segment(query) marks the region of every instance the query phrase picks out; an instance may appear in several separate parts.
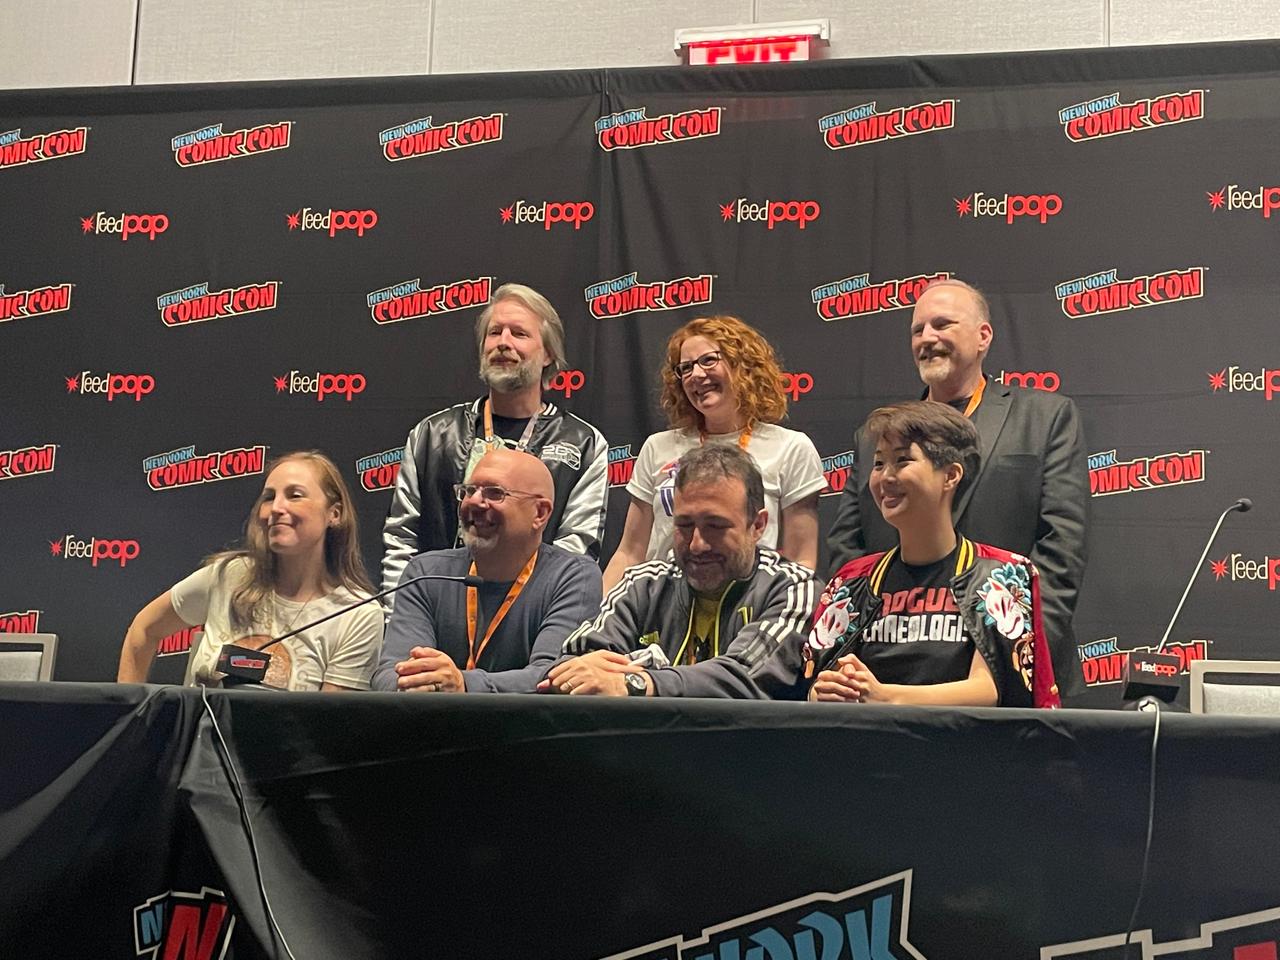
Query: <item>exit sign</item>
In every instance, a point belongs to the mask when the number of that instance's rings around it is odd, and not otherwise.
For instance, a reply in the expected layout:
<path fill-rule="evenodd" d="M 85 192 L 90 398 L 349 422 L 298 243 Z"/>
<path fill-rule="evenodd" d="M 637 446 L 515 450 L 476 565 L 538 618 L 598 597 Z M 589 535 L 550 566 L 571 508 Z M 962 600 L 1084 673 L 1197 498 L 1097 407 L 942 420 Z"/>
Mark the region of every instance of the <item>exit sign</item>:
<path fill-rule="evenodd" d="M 809 21 L 680 30 L 675 34 L 675 50 L 683 55 L 689 65 L 722 65 L 801 61 L 811 60 L 815 44 L 829 40 L 829 19 Z"/>

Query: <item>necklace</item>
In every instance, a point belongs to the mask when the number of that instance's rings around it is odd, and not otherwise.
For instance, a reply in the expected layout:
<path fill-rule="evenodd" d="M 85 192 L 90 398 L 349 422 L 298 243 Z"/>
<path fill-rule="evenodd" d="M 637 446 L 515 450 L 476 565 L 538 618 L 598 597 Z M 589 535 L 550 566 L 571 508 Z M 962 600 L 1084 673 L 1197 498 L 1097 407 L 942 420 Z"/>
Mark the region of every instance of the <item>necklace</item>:
<path fill-rule="evenodd" d="M 303 603 L 283 630 L 277 632 L 276 627 L 277 622 L 276 617 L 278 602 L 291 602 L 280 596 L 273 588 L 272 594 L 271 617 L 271 628 L 270 635 L 274 638 L 289 633 L 302 617 L 302 615 L 313 600 L 317 598 L 315 595 L 311 596 Z"/>

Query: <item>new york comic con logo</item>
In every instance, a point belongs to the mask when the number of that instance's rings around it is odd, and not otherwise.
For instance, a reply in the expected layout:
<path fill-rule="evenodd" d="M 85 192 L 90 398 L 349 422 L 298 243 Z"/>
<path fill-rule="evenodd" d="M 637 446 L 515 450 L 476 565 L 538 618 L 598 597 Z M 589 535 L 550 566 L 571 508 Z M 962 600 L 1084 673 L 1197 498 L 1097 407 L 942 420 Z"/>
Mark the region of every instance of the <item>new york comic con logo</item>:
<path fill-rule="evenodd" d="M 854 474 L 853 472 L 856 460 L 856 450 L 847 450 L 821 459 L 822 469 L 827 485 L 819 494 L 823 497 L 841 494 Z"/>
<path fill-rule="evenodd" d="M 935 273 L 872 283 L 867 274 L 844 278 L 812 289 L 811 298 L 818 316 L 825 321 L 837 320 L 869 315 L 913 306 L 930 282 L 951 277 L 948 272 Z"/>
<path fill-rule="evenodd" d="M 1194 89 L 1181 93 L 1169 93 L 1146 99 L 1138 99 L 1127 103 L 1121 102 L 1119 91 L 1059 109 L 1058 118 L 1068 140 L 1078 142 L 1132 133 L 1204 118 L 1204 96 L 1208 91 L 1201 89 Z"/>
<path fill-rule="evenodd" d="M 0 134 L 0 169 L 25 165 L 85 153 L 89 126 L 79 127 L 34 134 L 24 138 L 20 127 Z"/>
<path fill-rule="evenodd" d="M 173 489 L 264 473 L 266 445 L 259 445 L 198 454 L 193 445 L 145 458 L 142 464 L 149 488 L 154 491 Z"/>
<path fill-rule="evenodd" d="M 706 960 L 744 957 L 751 960 L 767 957 L 777 960 L 796 958 L 821 958 L 825 960 L 927 960 L 908 940 L 912 871 L 908 870 L 837 894 L 816 893 L 707 928 L 699 937 L 687 940 L 679 935 L 604 958 L 608 960 Z"/>
<path fill-rule="evenodd" d="M 0 481 L 22 477 L 54 472 L 57 446 L 51 443 L 40 446 L 30 446 L 0 451 Z"/>
<path fill-rule="evenodd" d="M 1262 393 L 1266 401 L 1270 402 L 1276 394 L 1280 394 L 1280 369 L 1260 367 L 1257 372 L 1243 369 L 1235 364 L 1207 374 L 1209 385 L 1214 393 L 1224 390 L 1229 394 L 1239 392 Z"/>
<path fill-rule="evenodd" d="M 436 316 L 460 310 L 487 305 L 490 300 L 494 277 L 481 277 L 477 278 L 448 282 L 424 288 L 419 277 L 367 293 L 366 300 L 373 320 L 380 325 L 425 317 Z"/>
<path fill-rule="evenodd" d="M 157 305 L 164 326 L 170 327 L 276 309 L 281 281 L 268 281 L 210 292 L 208 281 L 159 295 Z"/>
<path fill-rule="evenodd" d="M 1077 650 L 1085 683 L 1091 688 L 1118 683 L 1122 680 L 1125 666 L 1131 653 L 1155 653 L 1155 646 L 1139 646 L 1121 650 L 1118 646 L 1118 637 L 1109 637 L 1078 645 Z M 1187 674 L 1191 661 L 1207 659 L 1209 640 L 1191 640 L 1191 641 L 1166 643 L 1162 651 L 1179 657 L 1179 674 Z"/>
<path fill-rule="evenodd" d="M 1216 211 L 1225 208 L 1229 212 L 1244 210 L 1258 211 L 1263 219 L 1269 219 L 1273 210 L 1280 209 L 1280 186 L 1259 187 L 1255 190 L 1247 188 L 1242 190 L 1238 184 L 1228 184 L 1216 191 L 1206 191 L 1207 200 L 1212 210 Z"/>
<path fill-rule="evenodd" d="M 134 946 L 136 955 L 151 960 L 220 960 L 227 951 L 235 924 L 235 918 L 226 895 L 220 890 L 202 887 L 199 893 L 168 891 L 148 899 L 133 909 Z"/>
<path fill-rule="evenodd" d="M 1122 932 L 1071 942 L 1041 947 L 1039 960 L 1131 960 L 1212 960 L 1277 960 L 1277 945 L 1280 941 L 1280 906 L 1200 924 L 1198 935 L 1175 941 L 1157 942 L 1151 929 L 1133 931 L 1131 946 L 1126 950 L 1126 934 Z"/>
<path fill-rule="evenodd" d="M 637 456 L 632 453 L 632 445 L 630 443 L 611 447 L 608 451 L 608 487 L 625 487 L 630 481 L 633 475 Z"/>
<path fill-rule="evenodd" d="M 156 655 L 162 657 L 188 654 L 192 646 L 196 644 L 204 629 L 203 625 L 196 625 L 183 628 L 162 638 L 158 643 Z"/>
<path fill-rule="evenodd" d="M 1064 315 L 1074 318 L 1094 316 L 1108 313 L 1137 309 L 1203 297 L 1205 267 L 1190 267 L 1131 278 L 1118 278 L 1115 268 L 1060 283 L 1054 289 Z"/>
<path fill-rule="evenodd" d="M 174 136 L 171 140 L 171 147 L 176 163 L 182 167 L 196 166 L 286 149 L 290 146 L 292 121 L 281 121 L 225 132 L 222 123 L 213 124 Z"/>
<path fill-rule="evenodd" d="M 818 121 L 818 127 L 827 148 L 837 150 L 953 128 L 957 100 L 951 99 L 893 108 L 878 112 L 876 100 L 821 117 Z"/>
<path fill-rule="evenodd" d="M 599 146 L 606 151 L 638 148 L 716 136 L 720 135 L 723 107 L 713 106 L 648 118 L 644 106 L 599 117 L 595 122 L 595 130 Z"/>
<path fill-rule="evenodd" d="M 361 486 L 365 491 L 372 492 L 393 488 L 397 482 L 404 449 L 397 447 L 356 459 L 355 470 L 360 479 Z"/>
<path fill-rule="evenodd" d="M 634 272 L 592 285 L 584 289 L 584 296 L 593 317 L 601 319 L 618 317 L 637 312 L 668 310 L 711 303 L 714 275 L 688 276 L 670 280 L 641 283 L 637 281 L 638 274 Z"/>
<path fill-rule="evenodd" d="M 65 283 L 9 292 L 5 288 L 4 284 L 0 283 L 0 322 L 48 315 L 69 310 L 71 305 L 73 284 Z"/>
<path fill-rule="evenodd" d="M 1122 461 L 1118 459 L 1116 449 L 1091 455 L 1087 458 L 1091 496 L 1098 497 L 1169 487 L 1204 481 L 1205 476 L 1205 461 L 1209 451 L 1193 450 L 1183 453 L 1174 452 Z"/>
<path fill-rule="evenodd" d="M 485 116 L 478 116 L 458 121 L 449 121 L 437 126 L 431 116 L 414 119 L 380 131 L 379 140 L 383 157 L 390 162 L 431 155 L 499 141 L 503 138 L 504 115 L 499 112 Z"/>
<path fill-rule="evenodd" d="M 16 611 L 0 612 L 0 633 L 38 633 L 39 619 L 41 611 L 37 610 Z"/>

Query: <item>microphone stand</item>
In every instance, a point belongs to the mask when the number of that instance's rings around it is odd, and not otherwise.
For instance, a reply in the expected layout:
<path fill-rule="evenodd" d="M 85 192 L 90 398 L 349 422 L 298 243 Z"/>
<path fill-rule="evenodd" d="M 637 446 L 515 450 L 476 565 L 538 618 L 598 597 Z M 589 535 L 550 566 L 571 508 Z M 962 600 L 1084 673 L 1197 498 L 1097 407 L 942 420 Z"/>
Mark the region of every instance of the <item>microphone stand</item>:
<path fill-rule="evenodd" d="M 267 690 L 281 689 L 263 683 L 271 662 L 271 654 L 264 652 L 267 648 L 283 641 L 368 603 L 373 602 L 410 585 L 429 580 L 441 580 L 459 582 L 467 586 L 481 586 L 485 582 L 481 577 L 468 576 L 428 574 L 411 578 L 379 593 L 363 599 L 271 639 L 258 648 L 227 642 L 220 649 L 215 670 L 224 675 L 221 681 L 223 688 L 251 686 Z"/>

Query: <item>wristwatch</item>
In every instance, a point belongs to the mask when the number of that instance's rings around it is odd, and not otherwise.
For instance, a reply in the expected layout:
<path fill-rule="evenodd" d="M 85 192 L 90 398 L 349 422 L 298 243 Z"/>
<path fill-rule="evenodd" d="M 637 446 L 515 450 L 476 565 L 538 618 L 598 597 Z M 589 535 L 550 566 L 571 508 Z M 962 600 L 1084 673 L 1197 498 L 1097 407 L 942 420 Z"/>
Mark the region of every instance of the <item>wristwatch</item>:
<path fill-rule="evenodd" d="M 624 680 L 628 696 L 634 696 L 645 697 L 647 694 L 647 684 L 643 673 L 624 673 Z"/>

